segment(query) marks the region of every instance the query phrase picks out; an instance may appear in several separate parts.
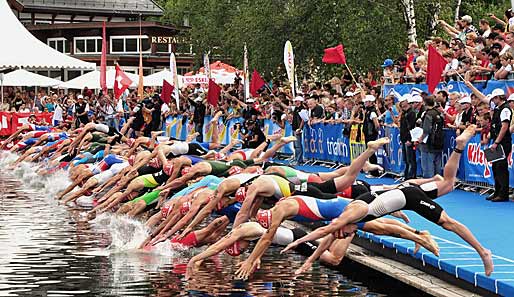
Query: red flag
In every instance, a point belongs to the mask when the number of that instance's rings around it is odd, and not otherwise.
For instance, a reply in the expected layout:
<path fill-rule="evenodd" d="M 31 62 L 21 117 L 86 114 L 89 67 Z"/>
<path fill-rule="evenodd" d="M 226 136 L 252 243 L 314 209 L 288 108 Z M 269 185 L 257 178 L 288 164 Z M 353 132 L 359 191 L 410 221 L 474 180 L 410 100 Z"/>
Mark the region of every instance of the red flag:
<path fill-rule="evenodd" d="M 448 62 L 446 60 L 442 55 L 438 53 L 436 49 L 429 45 L 428 50 L 428 64 L 427 69 L 426 80 L 428 87 L 429 93 L 433 93 L 437 85 L 441 80 L 441 76 L 444 70 L 444 69 Z"/>
<path fill-rule="evenodd" d="M 253 97 L 257 97 L 258 95 L 257 91 L 261 88 L 266 84 L 265 82 L 257 71 L 258 70 L 254 69 L 251 80 L 250 85 L 250 92 Z"/>
<path fill-rule="evenodd" d="M 132 84 L 132 80 L 126 75 L 120 67 L 116 63 L 115 70 L 116 70 L 114 84 L 114 95 L 116 99 L 119 99 L 120 97 L 127 88 Z"/>
<path fill-rule="evenodd" d="M 218 104 L 218 100 L 220 96 L 222 88 L 216 84 L 213 79 L 209 79 L 208 87 L 208 91 L 207 100 L 211 105 L 215 106 Z"/>
<path fill-rule="evenodd" d="M 171 95 L 174 89 L 174 86 L 173 86 L 165 80 L 163 80 L 163 84 L 162 88 L 161 97 L 162 101 L 168 104 L 171 102 Z"/>
<path fill-rule="evenodd" d="M 103 24 L 102 47 L 101 59 L 100 76 L 100 85 L 102 90 L 104 94 L 107 94 L 106 73 L 106 63 L 107 65 L 106 58 L 107 51 L 106 46 L 106 24 L 104 20 Z"/>
<path fill-rule="evenodd" d="M 409 70 L 411 74 L 414 74 L 416 72 L 414 66 L 414 55 L 412 54 L 411 53 L 408 57 L 406 65 L 406 70 Z"/>
<path fill-rule="evenodd" d="M 325 49 L 324 51 L 324 55 L 322 59 L 323 64 L 324 63 L 331 64 L 346 64 L 346 58 L 344 53 L 344 49 L 342 44 L 339 44 L 338 46 L 330 48 Z"/>

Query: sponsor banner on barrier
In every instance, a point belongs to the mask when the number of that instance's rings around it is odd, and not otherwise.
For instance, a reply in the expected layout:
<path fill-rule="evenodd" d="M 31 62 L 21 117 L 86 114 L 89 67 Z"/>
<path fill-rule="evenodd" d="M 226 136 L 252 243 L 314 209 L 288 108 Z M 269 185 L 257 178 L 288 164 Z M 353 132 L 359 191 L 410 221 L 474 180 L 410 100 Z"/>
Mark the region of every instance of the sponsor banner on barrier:
<path fill-rule="evenodd" d="M 313 125 L 304 127 L 304 157 L 307 159 L 311 159 L 324 160 L 347 164 L 350 164 L 350 143 L 348 138 L 342 135 L 343 128 L 343 124 L 326 125 L 322 124 L 315 124 Z"/>
<path fill-rule="evenodd" d="M 508 96 L 514 92 L 514 80 L 488 80 L 490 81 L 478 82 L 472 84 L 480 91 L 485 94 L 490 94 L 495 89 L 499 88 L 504 90 Z M 413 88 L 416 88 L 426 92 L 428 92 L 428 88 L 426 84 L 407 84 L 389 85 L 385 84 L 383 90 L 383 96 L 387 95 L 393 90 L 402 95 L 410 93 Z M 435 91 L 436 92 L 439 90 L 445 90 L 449 92 L 457 92 L 471 94 L 471 90 L 461 81 L 451 81 L 447 83 L 439 83 Z"/>

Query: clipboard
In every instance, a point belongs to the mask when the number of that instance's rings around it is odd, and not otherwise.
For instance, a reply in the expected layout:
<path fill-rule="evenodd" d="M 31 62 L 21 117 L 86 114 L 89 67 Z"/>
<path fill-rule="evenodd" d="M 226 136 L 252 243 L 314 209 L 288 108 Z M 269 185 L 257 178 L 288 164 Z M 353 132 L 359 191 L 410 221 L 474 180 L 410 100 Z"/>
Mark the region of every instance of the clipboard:
<path fill-rule="evenodd" d="M 502 146 L 500 145 L 499 145 L 495 148 L 497 149 L 488 148 L 484 150 L 485 156 L 488 162 L 494 163 L 494 162 L 505 159 L 505 154 Z"/>

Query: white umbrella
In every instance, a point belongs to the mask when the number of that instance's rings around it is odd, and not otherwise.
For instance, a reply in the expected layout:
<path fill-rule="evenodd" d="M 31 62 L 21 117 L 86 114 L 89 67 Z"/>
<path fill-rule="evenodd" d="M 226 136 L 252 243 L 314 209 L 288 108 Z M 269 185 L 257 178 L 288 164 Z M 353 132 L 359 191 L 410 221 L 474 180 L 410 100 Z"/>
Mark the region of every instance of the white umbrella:
<path fill-rule="evenodd" d="M 24 67 L 31 68 L 41 67 L 44 68 L 67 68 L 94 69 L 96 65 L 92 63 L 85 62 L 62 53 L 50 47 L 45 43 L 39 40 L 29 32 L 21 22 L 17 18 L 11 9 L 7 1 L 0 0 L 0 18 L 3 28 L 0 32 L 0 39 L 5 41 L 0 48 L 0 68 Z"/>
<path fill-rule="evenodd" d="M 169 82 L 169 83 L 173 85 L 172 76 L 172 72 L 167 69 L 162 70 L 162 71 L 146 76 L 143 78 L 145 87 L 146 86 L 150 86 L 155 87 L 164 85 L 163 84 L 163 80 L 165 80 Z M 182 86 L 182 76 L 178 75 L 179 88 L 183 87 Z"/>
<path fill-rule="evenodd" d="M 90 89 L 101 89 L 100 84 L 100 71 L 96 70 L 91 72 L 90 72 L 76 78 L 63 83 L 59 85 L 59 88 L 76 89 L 82 89 L 86 87 Z M 115 74 L 115 69 L 109 69 L 106 73 L 106 83 L 108 88 L 113 88 L 114 84 Z M 137 87 L 139 78 L 140 77 L 136 74 L 125 72 L 128 77 L 132 80 L 132 84 L 129 86 L 133 88 Z"/>
<path fill-rule="evenodd" d="M 62 81 L 34 73 L 21 69 L 19 69 L 4 75 L 3 82 L 3 86 L 28 86 L 49 87 L 56 86 L 63 83 Z"/>

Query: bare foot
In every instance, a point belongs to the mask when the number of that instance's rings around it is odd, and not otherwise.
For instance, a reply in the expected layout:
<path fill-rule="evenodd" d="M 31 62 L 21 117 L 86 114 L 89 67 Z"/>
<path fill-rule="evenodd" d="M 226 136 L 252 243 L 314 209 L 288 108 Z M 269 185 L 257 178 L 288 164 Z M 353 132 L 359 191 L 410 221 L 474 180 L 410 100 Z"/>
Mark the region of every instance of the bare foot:
<path fill-rule="evenodd" d="M 485 274 L 486 276 L 490 276 L 491 274 L 494 270 L 494 266 L 492 258 L 492 254 L 490 250 L 485 249 L 485 251 L 483 255 L 481 255 L 482 260 L 484 264 Z"/>
<path fill-rule="evenodd" d="M 277 134 L 273 134 L 271 135 L 267 135 L 266 138 L 267 140 L 274 141 L 280 140 L 282 137 L 281 135 Z"/>
<path fill-rule="evenodd" d="M 158 136 L 163 134 L 164 133 L 166 132 L 164 131 L 151 131 L 151 138 L 154 139 Z"/>
<path fill-rule="evenodd" d="M 378 139 L 377 140 L 368 142 L 367 146 L 368 148 L 376 151 L 382 146 L 389 143 L 390 141 L 390 139 L 386 137 Z"/>
<path fill-rule="evenodd" d="M 379 171 L 383 172 L 384 171 L 383 167 L 377 164 L 373 164 L 368 161 L 366 161 L 365 165 L 363 167 L 363 171 L 366 172 L 375 171 Z"/>
<path fill-rule="evenodd" d="M 285 144 L 293 142 L 297 140 L 298 139 L 294 136 L 290 136 L 286 137 L 282 137 L 280 138 L 280 142 L 284 143 Z"/>
<path fill-rule="evenodd" d="M 470 139 L 471 138 L 474 136 L 476 125 L 470 125 L 455 139 L 456 143 L 456 148 L 462 150 Z"/>
<path fill-rule="evenodd" d="M 434 181 L 443 181 L 444 179 L 441 175 L 437 174 L 432 178 Z"/>
<path fill-rule="evenodd" d="M 423 245 L 426 249 L 430 251 L 435 255 L 439 257 L 439 248 L 437 243 L 432 237 L 428 231 L 427 230 L 424 234 L 420 234 L 420 235 L 425 243 Z"/>

